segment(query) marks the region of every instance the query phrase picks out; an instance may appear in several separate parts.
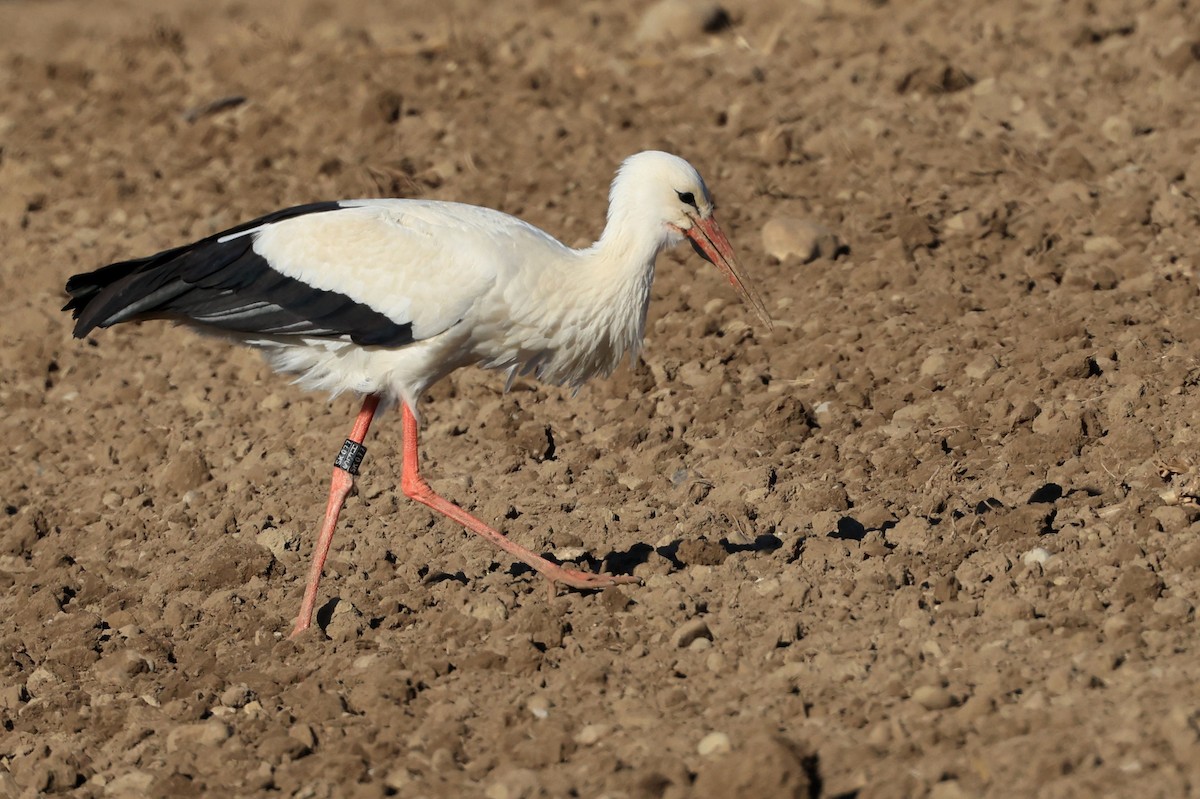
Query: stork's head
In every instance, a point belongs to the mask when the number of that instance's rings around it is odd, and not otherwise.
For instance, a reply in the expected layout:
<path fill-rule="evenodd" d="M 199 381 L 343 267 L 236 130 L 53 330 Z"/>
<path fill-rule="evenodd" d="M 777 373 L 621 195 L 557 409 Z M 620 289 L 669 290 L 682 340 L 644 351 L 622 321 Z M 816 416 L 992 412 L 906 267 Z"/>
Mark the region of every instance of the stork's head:
<path fill-rule="evenodd" d="M 717 266 L 769 328 L 772 324 L 763 302 L 747 278 L 738 262 L 728 239 L 716 221 L 714 202 L 702 177 L 692 165 L 680 157 L 659 151 L 645 151 L 629 157 L 622 165 L 613 184 L 610 200 L 610 211 L 621 204 L 620 197 L 627 192 L 635 192 L 640 196 L 633 200 L 642 219 L 656 226 L 663 246 L 675 246 L 686 238 L 701 257 Z"/>

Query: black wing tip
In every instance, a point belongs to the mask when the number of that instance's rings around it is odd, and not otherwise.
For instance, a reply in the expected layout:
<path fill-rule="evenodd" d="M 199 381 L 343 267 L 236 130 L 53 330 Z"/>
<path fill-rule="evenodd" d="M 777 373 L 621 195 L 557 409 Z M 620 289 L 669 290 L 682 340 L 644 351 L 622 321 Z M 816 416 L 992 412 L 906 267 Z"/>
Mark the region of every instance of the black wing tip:
<path fill-rule="evenodd" d="M 81 339 L 95 329 L 138 318 L 170 318 L 204 327 L 210 326 L 241 333 L 271 333 L 270 325 L 281 320 L 291 327 L 307 322 L 309 334 L 317 337 L 346 336 L 358 346 L 399 347 L 415 342 L 412 322 L 399 322 L 368 306 L 339 293 L 319 290 L 303 281 L 275 271 L 267 260 L 252 250 L 253 237 L 241 235 L 259 227 L 301 215 L 331 211 L 347 207 L 340 201 L 325 201 L 284 209 L 210 236 L 199 241 L 142 258 L 119 262 L 68 278 L 64 289 L 70 297 L 61 310 L 71 312 L 76 322 L 72 335 Z M 204 310 L 230 311 L 230 297 L 269 301 L 275 308 L 271 313 L 252 318 L 241 315 L 236 323 L 205 318 Z M 306 336 L 306 330 L 296 330 L 288 334 Z"/>
<path fill-rule="evenodd" d="M 413 335 L 411 323 L 393 323 L 362 333 L 352 333 L 350 337 L 353 343 L 360 346 L 371 346 L 394 347 L 410 344 L 416 340 Z"/>
<path fill-rule="evenodd" d="M 99 287 L 95 283 L 87 280 L 90 274 L 79 274 L 71 277 L 65 285 L 65 291 L 70 296 L 65 305 L 61 307 L 62 312 L 71 312 L 72 318 L 79 321 L 74 327 L 72 332 L 73 338 L 83 339 L 96 326 L 80 319 L 90 300 L 99 293 Z"/>

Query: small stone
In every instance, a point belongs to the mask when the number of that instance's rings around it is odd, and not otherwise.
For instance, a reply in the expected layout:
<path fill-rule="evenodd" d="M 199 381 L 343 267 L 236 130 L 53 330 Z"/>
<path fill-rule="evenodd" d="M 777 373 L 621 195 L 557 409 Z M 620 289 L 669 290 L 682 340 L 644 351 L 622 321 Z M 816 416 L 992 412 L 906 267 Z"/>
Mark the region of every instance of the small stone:
<path fill-rule="evenodd" d="M 671 639 L 674 646 L 680 648 L 687 648 L 696 640 L 702 638 L 712 641 L 714 636 L 703 618 L 695 618 L 685 623 L 676 630 Z"/>
<path fill-rule="evenodd" d="M 713 731 L 702 738 L 697 747 L 697 753 L 704 757 L 726 753 L 732 751 L 732 745 L 729 736 L 722 732 Z"/>
<path fill-rule="evenodd" d="M 838 524 L 843 515 L 842 513 L 833 511 L 817 511 L 811 518 L 810 523 L 813 533 L 819 535 L 825 535 L 838 530 Z"/>
<path fill-rule="evenodd" d="M 953 696 L 945 688 L 937 686 L 919 686 L 912 692 L 912 700 L 928 710 L 945 710 L 954 704 Z"/>
<path fill-rule="evenodd" d="M 1187 69 L 1200 60 L 1200 41 L 1190 40 L 1184 40 L 1168 51 L 1163 58 L 1163 62 L 1167 69 L 1177 77 L 1181 76 Z"/>
<path fill-rule="evenodd" d="M 580 730 L 574 737 L 575 742 L 584 746 L 589 746 L 595 744 L 609 733 L 610 729 L 609 725 L 601 724 L 589 724 Z"/>
<path fill-rule="evenodd" d="M 191 489 L 197 488 L 211 478 L 209 468 L 201 454 L 193 449 L 183 449 L 173 454 L 169 463 L 163 473 L 162 480 L 165 487 L 174 491 L 181 495 Z"/>
<path fill-rule="evenodd" d="M 1128 120 L 1115 115 L 1107 118 L 1101 125 L 1100 130 L 1102 135 L 1109 141 L 1114 144 L 1124 144 L 1134 137 L 1134 125 Z"/>
<path fill-rule="evenodd" d="M 552 551 L 552 553 L 555 559 L 560 562 L 575 562 L 584 558 L 588 551 L 582 546 L 562 546 Z"/>
<path fill-rule="evenodd" d="M 911 255 L 917 248 L 932 248 L 938 244 L 939 240 L 937 234 L 925 219 L 914 212 L 909 211 L 900 215 L 896 222 L 895 233 L 902 245 L 905 252 Z"/>
<path fill-rule="evenodd" d="M 30 697 L 28 693 L 23 685 L 8 685 L 10 686 L 0 687 L 0 709 L 14 711 L 13 715 L 20 706 L 29 701 Z"/>
<path fill-rule="evenodd" d="M 1190 526 L 1191 520 L 1188 511 L 1180 505 L 1162 505 L 1151 511 L 1151 516 L 1156 520 L 1163 531 L 1169 533 L 1176 533 L 1181 532 Z"/>
<path fill-rule="evenodd" d="M 763 597 L 771 597 L 777 595 L 780 591 L 782 587 L 780 580 L 776 577 L 772 576 L 760 578 L 753 583 L 753 589 L 756 594 Z"/>
<path fill-rule="evenodd" d="M 791 153 L 791 141 L 789 133 L 784 128 L 773 126 L 764 130 L 759 136 L 758 144 L 761 157 L 768 163 L 779 164 L 787 161 Z"/>
<path fill-rule="evenodd" d="M 1024 565 L 1029 566 L 1035 564 L 1043 567 L 1051 557 L 1049 551 L 1042 547 L 1036 547 L 1024 553 L 1022 558 Z"/>
<path fill-rule="evenodd" d="M 550 702 L 546 697 L 538 695 L 530 698 L 527 703 L 527 708 L 535 718 L 542 719 L 548 718 L 550 714 Z"/>
<path fill-rule="evenodd" d="M 365 616 L 353 603 L 343 600 L 336 603 L 329 622 L 325 629 L 325 633 L 335 642 L 342 643 L 361 638 L 366 628 Z"/>
<path fill-rule="evenodd" d="M 394 792 L 400 793 L 410 786 L 413 780 L 411 773 L 405 767 L 397 767 L 388 771 L 384 778 L 384 786 Z"/>
<path fill-rule="evenodd" d="M 806 264 L 822 257 L 832 258 L 839 246 L 836 236 L 827 228 L 812 220 L 781 216 L 767 220 L 762 229 L 762 240 L 764 251 L 781 262 L 793 257 Z"/>
<path fill-rule="evenodd" d="M 928 519 L 914 515 L 910 515 L 900 520 L 892 527 L 885 531 L 884 536 L 887 541 L 906 550 L 919 550 L 928 543 L 932 534 L 932 526 Z"/>
<path fill-rule="evenodd" d="M 150 671 L 150 664 L 147 658 L 138 652 L 128 649 L 122 649 L 105 655 L 99 659 L 93 667 L 94 674 L 103 683 L 110 685 L 126 685 L 134 676 Z"/>
<path fill-rule="evenodd" d="M 1105 235 L 1103 236 L 1095 236 L 1087 238 L 1083 244 L 1083 249 L 1085 253 L 1098 255 L 1116 255 L 1122 253 L 1124 248 L 1118 239 L 1112 236 Z"/>
<path fill-rule="evenodd" d="M 43 696 L 63 682 L 60 677 L 44 667 L 40 666 L 30 673 L 25 683 L 25 689 L 29 695 L 35 697 Z"/>
<path fill-rule="evenodd" d="M 922 376 L 935 376 L 945 372 L 948 364 L 946 356 L 942 353 L 932 353 L 924 359 L 919 368 L 919 371 Z"/>
<path fill-rule="evenodd" d="M 1047 199 L 1052 203 L 1058 205 L 1069 203 L 1083 204 L 1091 202 L 1090 190 L 1086 184 L 1078 180 L 1064 180 L 1053 185 L 1047 192 Z"/>
<path fill-rule="evenodd" d="M 222 705 L 231 708 L 243 708 L 255 696 L 250 688 L 244 683 L 239 683 L 227 687 L 221 694 L 219 698 Z"/>
<path fill-rule="evenodd" d="M 702 33 L 714 33 L 728 27 L 730 23 L 728 12 L 718 3 L 707 0 L 660 0 L 646 10 L 635 34 L 635 41 L 642 43 L 668 41 L 699 37 Z"/>
<path fill-rule="evenodd" d="M 875 724 L 868 733 L 866 741 L 869 745 L 878 750 L 882 751 L 886 750 L 893 740 L 893 736 L 890 723 L 885 721 Z"/>
<path fill-rule="evenodd" d="M 317 741 L 315 733 L 311 725 L 303 723 L 296 723 L 291 726 L 288 731 L 288 736 L 299 742 L 310 751 L 316 747 Z"/>
<path fill-rule="evenodd" d="M 542 794 L 540 776 L 530 769 L 524 768 L 501 768 L 492 773 L 499 776 L 484 790 L 484 799 L 527 799 Z"/>
<path fill-rule="evenodd" d="M 193 752 L 197 749 L 216 746 L 228 739 L 231 734 L 230 727 L 216 718 L 201 722 L 182 725 L 171 730 L 167 737 L 167 752 L 172 753 L 182 750 Z"/>
<path fill-rule="evenodd" d="M 1078 148 L 1071 146 L 1057 148 L 1050 159 L 1050 173 L 1064 179 L 1088 180 L 1094 177 L 1096 172 L 1094 165 Z"/>
<path fill-rule="evenodd" d="M 872 504 L 853 511 L 853 518 L 857 521 L 867 530 L 880 530 L 889 524 L 895 521 L 895 517 L 883 504 Z"/>
<path fill-rule="evenodd" d="M 969 379 L 976 380 L 981 380 L 987 377 L 997 370 L 997 364 L 995 358 L 990 355 L 982 354 L 977 356 L 965 367 L 964 372 Z"/>
<path fill-rule="evenodd" d="M 130 771 L 116 776 L 104 786 L 103 795 L 115 799 L 132 799 L 151 795 L 150 788 L 155 779 L 154 775 L 145 771 Z"/>
<path fill-rule="evenodd" d="M 509 614 L 508 608 L 500 598 L 493 595 L 480 595 L 471 601 L 466 612 L 473 618 L 488 621 L 502 621 L 508 618 Z"/>
<path fill-rule="evenodd" d="M 296 532 L 287 528 L 275 527 L 268 527 L 257 534 L 255 539 L 258 544 L 272 553 L 276 559 L 285 560 L 289 557 L 286 553 L 299 550 L 300 539 Z"/>
<path fill-rule="evenodd" d="M 930 799 L 961 799 L 966 796 L 958 781 L 950 779 L 935 784 L 930 790 L 928 795 Z"/>

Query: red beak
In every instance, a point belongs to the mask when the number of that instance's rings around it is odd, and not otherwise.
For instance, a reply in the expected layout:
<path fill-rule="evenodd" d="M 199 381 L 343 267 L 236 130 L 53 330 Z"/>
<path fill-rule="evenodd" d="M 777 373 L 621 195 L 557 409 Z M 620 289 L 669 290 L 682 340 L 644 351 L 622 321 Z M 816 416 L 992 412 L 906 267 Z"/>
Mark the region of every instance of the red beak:
<path fill-rule="evenodd" d="M 774 325 L 760 296 L 749 282 L 737 260 L 729 241 L 719 226 L 714 215 L 709 217 L 696 219 L 692 227 L 683 232 L 691 242 L 694 249 L 704 258 L 719 268 L 746 302 L 750 304 L 769 330 Z"/>

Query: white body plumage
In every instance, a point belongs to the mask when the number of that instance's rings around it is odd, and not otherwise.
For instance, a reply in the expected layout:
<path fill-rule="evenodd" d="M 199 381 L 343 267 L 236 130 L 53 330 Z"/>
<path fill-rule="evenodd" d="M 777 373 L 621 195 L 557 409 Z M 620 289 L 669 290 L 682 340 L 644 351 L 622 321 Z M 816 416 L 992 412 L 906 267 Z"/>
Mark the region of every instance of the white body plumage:
<path fill-rule="evenodd" d="M 278 370 L 295 374 L 305 388 L 377 394 L 413 405 L 427 387 L 459 367 L 475 364 L 519 374 L 533 373 L 548 383 L 578 386 L 594 375 L 608 375 L 626 355 L 635 354 L 641 343 L 657 247 L 646 248 L 636 263 L 616 263 L 601 245 L 573 251 L 542 231 L 504 213 L 470 205 L 412 200 L 343 201 L 344 210 L 294 218 L 269 225 L 257 235 L 253 248 L 277 270 L 324 290 L 335 290 L 398 321 L 412 321 L 414 342 L 399 348 L 357 345 L 348 340 L 249 335 L 247 342 L 263 347 L 270 363 Z"/>

